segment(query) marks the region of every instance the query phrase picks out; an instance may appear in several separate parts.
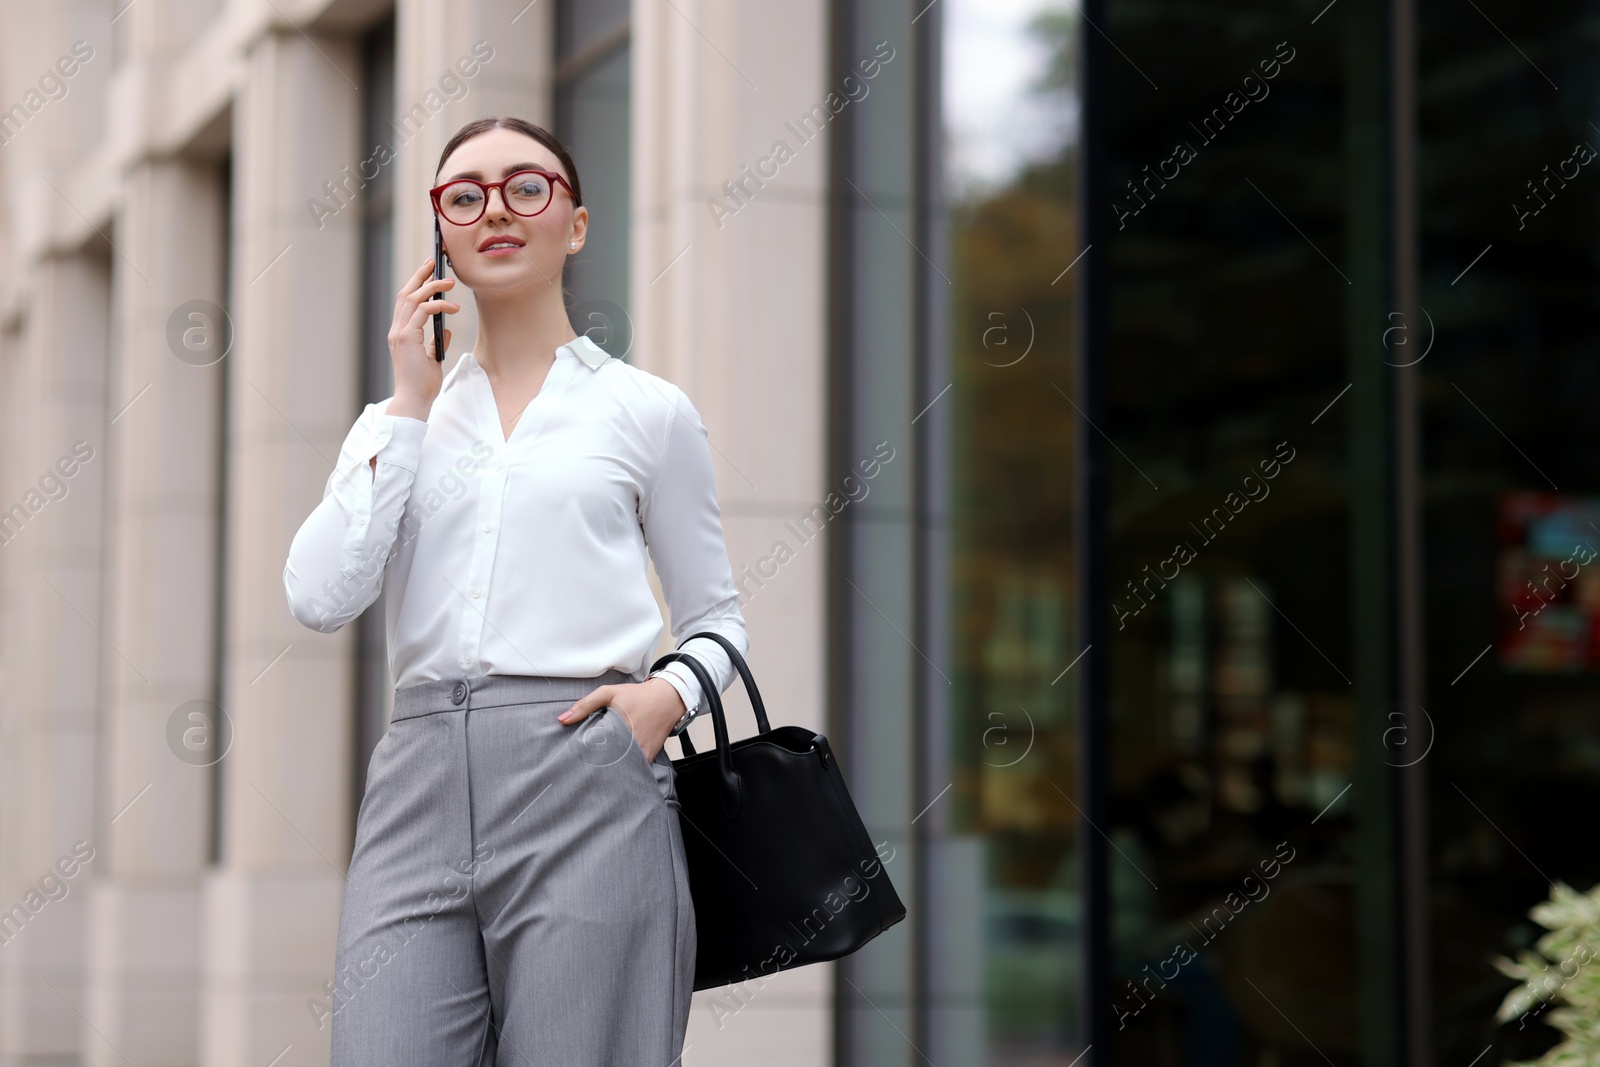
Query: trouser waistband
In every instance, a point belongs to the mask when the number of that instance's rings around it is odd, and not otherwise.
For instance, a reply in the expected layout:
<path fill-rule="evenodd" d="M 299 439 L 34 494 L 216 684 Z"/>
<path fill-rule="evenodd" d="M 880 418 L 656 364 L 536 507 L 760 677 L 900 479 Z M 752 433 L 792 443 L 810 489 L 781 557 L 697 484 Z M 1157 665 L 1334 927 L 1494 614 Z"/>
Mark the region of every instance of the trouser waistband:
<path fill-rule="evenodd" d="M 603 685 L 625 684 L 637 681 L 629 673 L 613 669 L 589 678 L 510 675 L 467 676 L 455 679 L 442 679 L 397 689 L 391 722 L 439 713 L 550 701 L 577 700 Z"/>

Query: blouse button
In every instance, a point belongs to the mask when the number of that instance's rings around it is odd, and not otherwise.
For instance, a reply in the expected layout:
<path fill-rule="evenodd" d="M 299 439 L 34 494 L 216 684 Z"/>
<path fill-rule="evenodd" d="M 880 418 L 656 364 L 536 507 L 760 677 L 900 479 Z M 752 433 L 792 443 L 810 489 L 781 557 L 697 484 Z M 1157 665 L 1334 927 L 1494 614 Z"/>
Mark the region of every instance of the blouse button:
<path fill-rule="evenodd" d="M 483 532 L 488 533 L 492 532 L 492 524 L 485 523 L 482 528 Z"/>
<path fill-rule="evenodd" d="M 474 588 L 471 592 L 471 597 L 476 600 L 481 598 L 482 594 L 482 590 L 479 588 Z"/>

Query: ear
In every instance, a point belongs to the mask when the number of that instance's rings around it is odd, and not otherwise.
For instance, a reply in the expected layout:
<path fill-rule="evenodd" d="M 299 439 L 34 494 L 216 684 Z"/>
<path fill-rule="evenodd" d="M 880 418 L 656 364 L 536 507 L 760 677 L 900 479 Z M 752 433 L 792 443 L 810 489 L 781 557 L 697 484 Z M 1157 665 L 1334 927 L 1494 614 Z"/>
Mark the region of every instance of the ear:
<path fill-rule="evenodd" d="M 581 246 L 585 240 L 588 220 L 588 211 L 586 207 L 580 206 L 574 210 L 569 241 L 576 240 Z"/>

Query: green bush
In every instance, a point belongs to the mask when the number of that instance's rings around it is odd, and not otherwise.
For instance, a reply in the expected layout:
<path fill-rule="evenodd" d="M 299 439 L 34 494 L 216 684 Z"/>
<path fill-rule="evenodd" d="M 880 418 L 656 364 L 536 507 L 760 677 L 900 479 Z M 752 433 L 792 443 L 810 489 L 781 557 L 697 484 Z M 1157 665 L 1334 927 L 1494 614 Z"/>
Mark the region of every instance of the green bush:
<path fill-rule="evenodd" d="M 1520 1067 L 1600 1067 L 1600 966 L 1593 966 L 1600 941 L 1600 884 L 1583 894 L 1560 882 L 1553 884 L 1550 899 L 1531 908 L 1530 917 L 1549 931 L 1536 942 L 1537 952 L 1524 950 L 1515 961 L 1502 957 L 1493 961 L 1501 972 L 1524 983 L 1507 994 L 1496 1016 L 1503 1023 L 1526 1016 L 1525 1023 L 1537 1017 L 1561 1032 L 1566 1039 L 1535 1061 L 1507 1066 Z"/>

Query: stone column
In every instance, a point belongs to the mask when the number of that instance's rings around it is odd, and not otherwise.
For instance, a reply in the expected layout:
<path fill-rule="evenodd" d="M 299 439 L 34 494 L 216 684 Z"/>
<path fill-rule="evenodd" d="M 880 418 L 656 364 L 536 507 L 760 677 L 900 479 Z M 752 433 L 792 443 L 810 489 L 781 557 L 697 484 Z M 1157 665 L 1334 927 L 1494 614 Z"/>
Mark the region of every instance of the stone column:
<path fill-rule="evenodd" d="M 200 14 L 188 0 L 147 0 L 118 18 L 123 41 L 110 95 L 119 101 L 119 121 L 110 143 L 122 180 L 113 268 L 115 344 L 109 382 L 106 592 L 101 623 L 108 640 L 127 655 L 108 657 L 102 680 L 102 761 L 96 820 L 103 846 L 95 864 L 86 935 L 86 993 L 81 1037 L 84 1063 L 100 1067 L 127 1063 L 185 1065 L 196 1063 L 200 980 L 200 881 L 209 860 L 214 794 L 214 754 L 195 743 L 213 737 L 219 639 L 223 362 L 227 341 L 222 173 L 217 165 L 180 160 L 139 161 L 161 116 L 162 82 Z"/>
<path fill-rule="evenodd" d="M 221 768 L 223 855 L 204 883 L 201 1062 L 211 1067 L 258 1067 L 274 1060 L 281 1067 L 327 1062 L 328 1038 L 308 1007 L 331 976 L 344 873 L 351 847 L 350 775 L 353 720 L 353 629 L 323 636 L 300 626 L 287 611 L 281 575 L 292 536 L 320 497 L 344 436 L 359 410 L 359 266 L 356 212 L 341 212 L 320 228 L 306 202 L 360 161 L 358 59 L 354 42 L 276 24 L 251 43 L 234 115 L 234 190 L 231 300 L 236 340 L 229 362 L 223 708 L 232 721 L 235 740 Z"/>
<path fill-rule="evenodd" d="M 749 660 L 777 721 L 824 729 L 826 532 L 814 517 L 828 490 L 844 491 L 825 477 L 827 406 L 826 205 L 827 131 L 800 139 L 790 125 L 825 101 L 828 58 L 828 5 L 817 0 L 781 5 L 736 4 L 725 0 L 638 0 L 633 6 L 631 304 L 636 322 L 633 362 L 678 384 L 690 395 L 708 427 L 730 557 L 751 639 Z M 832 965 L 810 967 L 738 990 L 706 990 L 695 995 L 688 1040 L 704 1065 L 764 1062 L 790 1065 L 830 1063 Z M 725 699 L 735 737 L 753 732 L 753 721 L 737 681 Z M 710 742 L 710 727 L 695 727 L 702 748 Z"/>
<path fill-rule="evenodd" d="M 23 112 L 9 111 L 3 141 L 8 260 L 5 271 L 7 313 L 17 325 L 4 367 L 8 441 L 0 509 L 0 553 L 7 620 L 0 688 L 0 1057 L 76 1055 L 81 1024 L 83 932 L 89 871 L 71 852 L 76 841 L 88 852 L 99 847 L 92 820 L 97 787 L 96 702 L 100 667 L 114 652 L 98 632 L 101 591 L 102 509 L 110 256 L 108 211 L 91 190 L 76 183 L 70 164 L 100 133 L 100 72 L 109 66 L 109 37 L 88 7 L 78 4 L 35 6 L 7 1 L 0 9 L 7 30 L 0 38 L 0 87 L 7 107 L 20 100 Z M 68 84 L 69 92 L 49 100 L 37 90 L 40 77 L 71 49 L 75 36 L 91 40 L 94 57 Z"/>
<path fill-rule="evenodd" d="M 4 871 L 0 891 L 0 1055 L 73 1055 L 79 1050 L 84 918 L 89 898 L 84 866 L 72 857 L 77 842 L 90 870 L 101 846 L 92 818 L 97 786 L 97 688 L 101 664 L 118 654 L 99 632 L 101 572 L 109 265 L 97 250 L 34 260 L 24 345 L 23 393 L 16 406 L 28 409 L 22 446 L 10 459 L 8 513 L 8 590 L 17 613 L 5 667 L 5 709 L 0 722 L 5 816 Z"/>
<path fill-rule="evenodd" d="M 112 656 L 105 667 L 104 773 L 98 820 L 105 846 L 98 858 L 88 937 L 89 988 L 83 1037 L 86 1064 L 194 1064 L 199 1006 L 200 880 L 209 859 L 215 752 L 199 743 L 227 735 L 215 725 L 222 444 L 222 389 L 225 357 L 223 188 L 219 168 L 175 162 L 142 163 L 128 175 L 117 230 L 120 249 L 139 270 L 116 261 L 117 351 L 113 376 L 113 413 L 106 467 L 110 473 L 108 579 L 103 630 L 128 659 Z"/>

